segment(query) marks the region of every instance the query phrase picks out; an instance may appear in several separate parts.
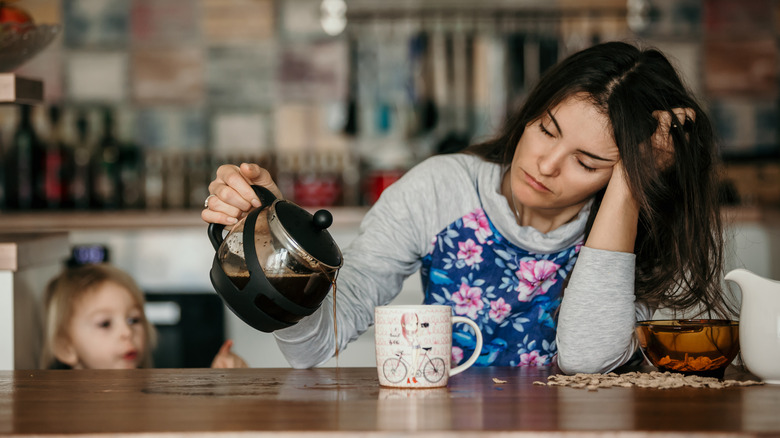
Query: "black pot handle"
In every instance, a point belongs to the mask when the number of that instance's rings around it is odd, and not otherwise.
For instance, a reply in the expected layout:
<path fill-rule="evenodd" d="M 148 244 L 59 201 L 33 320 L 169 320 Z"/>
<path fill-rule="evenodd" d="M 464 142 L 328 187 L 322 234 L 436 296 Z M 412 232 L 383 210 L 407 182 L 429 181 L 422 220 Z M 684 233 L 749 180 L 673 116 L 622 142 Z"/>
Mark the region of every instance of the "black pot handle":
<path fill-rule="evenodd" d="M 225 226 L 224 224 L 210 223 L 208 229 L 208 235 L 214 249 L 214 250 L 218 250 L 224 240 L 223 233 Z M 251 185 L 261 202 L 261 209 L 269 206 L 277 199 L 271 191 L 264 187 L 256 185 Z"/>
<path fill-rule="evenodd" d="M 268 189 L 264 187 L 257 185 L 251 185 L 260 200 L 262 208 L 269 206 L 277 199 L 275 195 Z"/>
<path fill-rule="evenodd" d="M 225 224 L 210 223 L 208 227 L 208 235 L 211 242 L 214 248 L 214 250 L 218 250 L 222 243 L 224 239 L 222 234 L 225 227 Z"/>

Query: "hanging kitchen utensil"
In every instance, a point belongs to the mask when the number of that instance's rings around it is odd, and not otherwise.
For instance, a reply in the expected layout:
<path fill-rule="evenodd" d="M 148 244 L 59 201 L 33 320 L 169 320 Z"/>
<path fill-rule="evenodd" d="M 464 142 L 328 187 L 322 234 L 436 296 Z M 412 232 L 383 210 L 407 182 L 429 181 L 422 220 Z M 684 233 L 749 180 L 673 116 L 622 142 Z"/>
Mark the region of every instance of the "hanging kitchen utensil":
<path fill-rule="evenodd" d="M 469 109 L 470 101 L 470 66 L 468 61 L 469 55 L 469 41 L 467 35 L 461 31 L 457 31 L 448 36 L 448 43 L 450 47 L 450 60 L 447 64 L 449 70 L 447 76 L 449 85 L 447 101 L 448 105 L 446 113 L 445 135 L 439 143 L 437 149 L 437 153 L 442 154 L 458 152 L 469 145 L 470 137 L 469 133 L 470 121 Z"/>
<path fill-rule="evenodd" d="M 357 102 L 358 96 L 358 65 L 357 42 L 355 37 L 351 33 L 348 37 L 348 84 L 346 108 L 346 119 L 344 129 L 345 134 L 353 136 L 357 134 L 358 128 Z"/>

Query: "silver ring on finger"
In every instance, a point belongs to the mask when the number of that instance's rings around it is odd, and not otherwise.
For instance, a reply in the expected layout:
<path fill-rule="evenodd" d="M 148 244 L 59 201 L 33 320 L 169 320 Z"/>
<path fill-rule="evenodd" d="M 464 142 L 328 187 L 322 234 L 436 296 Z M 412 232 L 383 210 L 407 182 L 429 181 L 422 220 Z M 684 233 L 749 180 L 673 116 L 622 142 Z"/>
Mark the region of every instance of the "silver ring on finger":
<path fill-rule="evenodd" d="M 211 194 L 205 199 L 204 204 L 204 208 L 208 209 L 209 207 L 209 200 L 213 197 L 217 195 Z"/>

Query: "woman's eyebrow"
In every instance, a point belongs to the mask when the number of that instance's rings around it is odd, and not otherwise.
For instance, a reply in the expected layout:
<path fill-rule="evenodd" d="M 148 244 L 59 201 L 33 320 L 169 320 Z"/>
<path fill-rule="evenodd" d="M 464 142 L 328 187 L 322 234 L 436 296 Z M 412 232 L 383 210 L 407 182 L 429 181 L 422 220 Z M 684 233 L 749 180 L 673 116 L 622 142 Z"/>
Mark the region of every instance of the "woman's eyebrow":
<path fill-rule="evenodd" d="M 596 160 L 611 162 L 615 160 L 602 157 L 582 149 L 577 149 L 577 152 L 581 153 L 585 155 Z"/>
<path fill-rule="evenodd" d="M 551 120 L 556 127 L 557 131 L 562 134 L 560 127 L 556 119 L 553 115 L 549 109 L 546 111 Z"/>
<path fill-rule="evenodd" d="M 602 157 L 582 149 L 579 149 L 576 151 L 596 160 L 609 162 L 613 162 L 614 160 L 607 158 Z M 547 113 L 553 123 L 556 127 L 557 131 L 563 135 L 561 131 L 560 127 L 556 119 L 553 115 L 550 110 L 547 110 Z"/>

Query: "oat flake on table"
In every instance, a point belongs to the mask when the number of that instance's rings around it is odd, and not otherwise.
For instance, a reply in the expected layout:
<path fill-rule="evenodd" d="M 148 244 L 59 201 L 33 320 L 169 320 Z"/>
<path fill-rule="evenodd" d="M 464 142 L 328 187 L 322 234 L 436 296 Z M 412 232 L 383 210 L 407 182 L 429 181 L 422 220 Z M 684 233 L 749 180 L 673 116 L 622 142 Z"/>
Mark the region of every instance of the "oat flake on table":
<path fill-rule="evenodd" d="M 621 387 L 632 387 L 666 389 L 683 387 L 706 388 L 721 388 L 737 386 L 744 386 L 763 385 L 763 382 L 755 381 L 719 380 L 713 377 L 687 376 L 669 372 L 652 371 L 648 373 L 636 372 L 631 372 L 623 374 L 610 373 L 606 374 L 588 374 L 580 373 L 573 375 L 550 375 L 547 382 L 535 381 L 533 385 L 554 386 L 566 386 L 576 388 L 586 388 L 594 391 L 600 388 Z"/>

